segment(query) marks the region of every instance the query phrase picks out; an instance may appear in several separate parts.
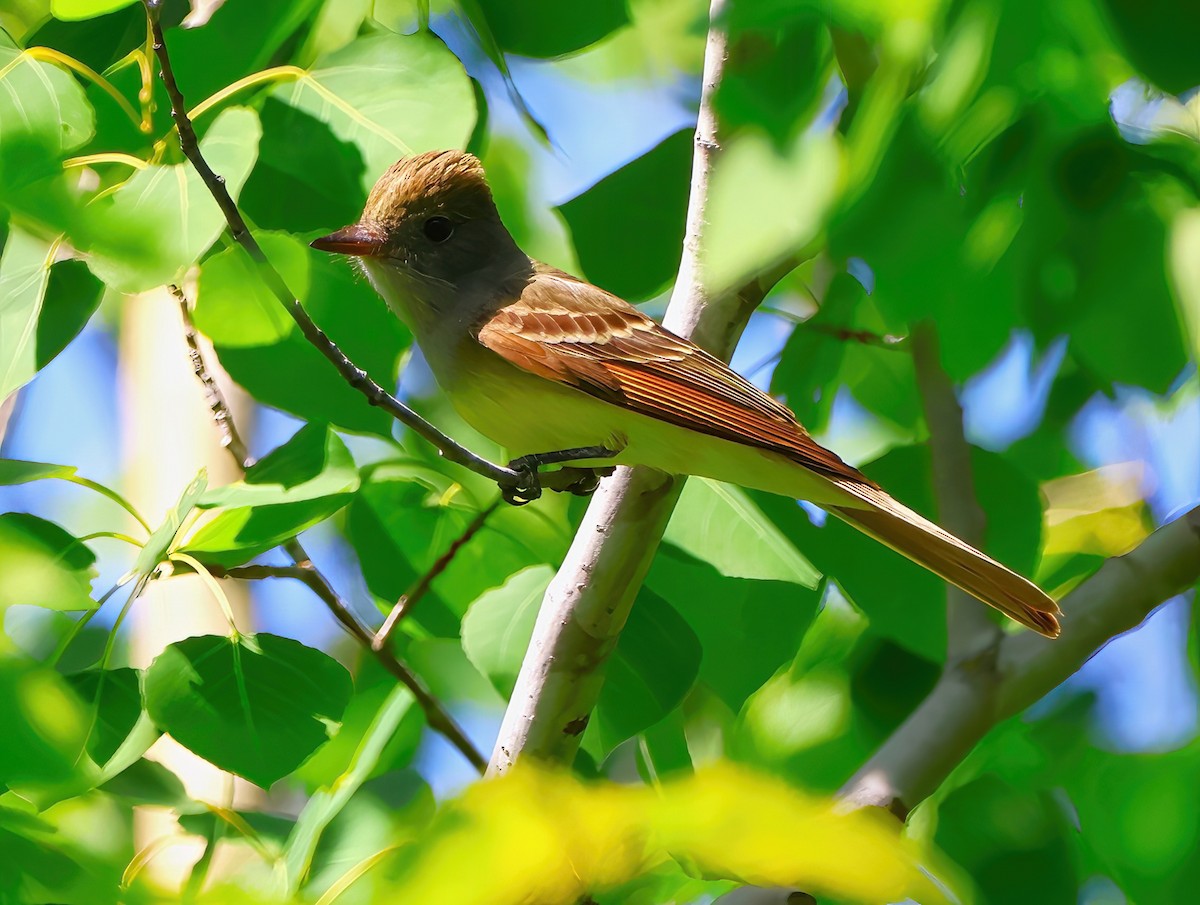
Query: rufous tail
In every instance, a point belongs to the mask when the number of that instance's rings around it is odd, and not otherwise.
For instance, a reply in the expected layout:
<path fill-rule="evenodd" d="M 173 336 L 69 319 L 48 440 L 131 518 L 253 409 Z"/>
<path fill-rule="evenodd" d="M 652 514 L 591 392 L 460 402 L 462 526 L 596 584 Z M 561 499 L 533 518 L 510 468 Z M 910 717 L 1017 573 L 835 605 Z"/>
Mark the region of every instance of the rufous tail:
<path fill-rule="evenodd" d="M 828 507 L 832 513 L 1016 621 L 1049 638 L 1057 638 L 1061 630 L 1057 618 L 1060 611 L 1055 601 L 1034 584 L 906 507 L 875 486 L 838 481 L 839 486 L 867 504 L 867 508 L 844 506 Z"/>

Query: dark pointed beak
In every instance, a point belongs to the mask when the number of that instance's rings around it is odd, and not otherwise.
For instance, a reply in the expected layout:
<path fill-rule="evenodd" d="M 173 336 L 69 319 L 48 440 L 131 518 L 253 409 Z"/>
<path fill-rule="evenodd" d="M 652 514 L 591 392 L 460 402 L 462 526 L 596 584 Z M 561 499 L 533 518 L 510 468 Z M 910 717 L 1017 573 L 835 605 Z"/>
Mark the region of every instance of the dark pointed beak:
<path fill-rule="evenodd" d="M 385 238 L 382 230 L 369 224 L 358 223 L 348 226 L 328 235 L 315 239 L 310 243 L 311 247 L 326 252 L 368 257 L 383 254 Z"/>

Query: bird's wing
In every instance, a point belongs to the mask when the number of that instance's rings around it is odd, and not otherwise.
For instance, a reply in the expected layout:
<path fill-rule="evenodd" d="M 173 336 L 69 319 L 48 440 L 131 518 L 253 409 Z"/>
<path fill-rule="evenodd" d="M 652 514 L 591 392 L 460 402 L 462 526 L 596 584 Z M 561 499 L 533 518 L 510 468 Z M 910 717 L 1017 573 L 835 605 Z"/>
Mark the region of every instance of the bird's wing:
<path fill-rule="evenodd" d="M 673 334 L 629 304 L 596 287 L 550 268 L 539 267 L 517 300 L 497 310 L 475 331 L 479 342 L 524 371 L 574 387 L 613 404 L 702 433 L 778 452 L 831 479 L 875 486 L 870 480 L 814 441 L 788 408 L 757 388 L 720 361 L 687 340 Z"/>

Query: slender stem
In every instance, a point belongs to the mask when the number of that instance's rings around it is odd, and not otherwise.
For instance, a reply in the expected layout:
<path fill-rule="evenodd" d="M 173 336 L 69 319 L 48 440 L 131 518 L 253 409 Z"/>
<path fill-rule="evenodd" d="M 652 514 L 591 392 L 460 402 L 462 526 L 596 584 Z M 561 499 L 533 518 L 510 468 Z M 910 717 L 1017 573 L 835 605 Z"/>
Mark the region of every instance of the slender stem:
<path fill-rule="evenodd" d="M 297 325 L 306 339 L 331 362 L 345 380 L 365 397 L 370 404 L 383 409 L 439 449 L 443 457 L 494 481 L 502 487 L 518 486 L 524 476 L 518 471 L 487 461 L 458 444 L 389 393 L 349 359 L 312 320 L 266 256 L 245 222 L 221 177 L 213 171 L 201 152 L 195 130 L 186 110 L 186 103 L 174 75 L 159 18 L 161 0 L 144 0 L 155 53 L 160 65 L 161 77 L 170 100 L 172 116 L 178 130 L 181 150 L 200 176 L 224 215 L 234 240 L 245 250 L 254 263 L 260 277 Z"/>
<path fill-rule="evenodd" d="M 379 630 L 375 634 L 370 647 L 376 650 L 387 649 L 392 635 L 404 616 L 408 614 L 428 591 L 434 581 L 451 563 L 457 554 L 482 528 L 501 501 L 499 497 L 478 513 L 463 532 L 416 582 L 411 589 L 401 596 L 391 610 Z"/>
<path fill-rule="evenodd" d="M 431 728 L 445 736 L 481 772 L 486 766 L 486 761 L 446 709 L 409 667 L 387 649 L 374 647 L 375 634 L 359 620 L 323 574 L 314 565 L 300 541 L 293 538 L 282 545 L 294 565 L 281 567 L 251 565 L 230 569 L 208 566 L 208 573 L 214 576 L 250 579 L 273 578 L 291 578 L 305 583 L 327 607 L 352 637 L 371 652 L 386 669 L 412 691 Z M 208 369 L 191 316 L 187 298 L 177 286 L 170 289 L 179 303 L 185 338 L 195 373 L 205 392 L 206 400 L 222 438 L 222 444 L 243 471 L 254 463 L 239 433 L 227 400 Z"/>

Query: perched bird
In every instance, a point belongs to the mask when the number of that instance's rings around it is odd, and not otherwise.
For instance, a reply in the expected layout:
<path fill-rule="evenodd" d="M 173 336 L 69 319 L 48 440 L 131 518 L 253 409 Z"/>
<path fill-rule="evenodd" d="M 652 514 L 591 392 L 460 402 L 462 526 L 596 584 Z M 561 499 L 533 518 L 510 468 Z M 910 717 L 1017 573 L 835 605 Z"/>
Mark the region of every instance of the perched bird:
<path fill-rule="evenodd" d="M 813 502 L 1028 627 L 1050 638 L 1059 635 L 1056 603 L 1032 583 L 899 503 L 870 479 L 815 442 L 791 411 L 696 345 L 672 333 L 628 303 L 595 286 L 532 259 L 520 250 L 500 219 L 480 162 L 468 153 L 441 150 L 397 161 L 374 185 L 359 222 L 312 242 L 313 248 L 355 256 L 375 288 L 411 330 L 439 384 L 466 421 L 516 456 L 587 447 L 604 447 L 616 456 L 582 465 L 646 465 L 669 473 L 698 475 Z"/>

